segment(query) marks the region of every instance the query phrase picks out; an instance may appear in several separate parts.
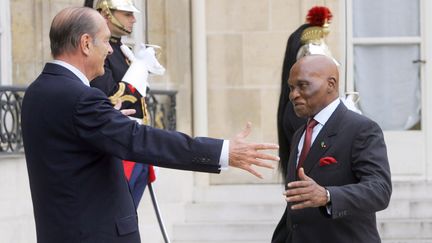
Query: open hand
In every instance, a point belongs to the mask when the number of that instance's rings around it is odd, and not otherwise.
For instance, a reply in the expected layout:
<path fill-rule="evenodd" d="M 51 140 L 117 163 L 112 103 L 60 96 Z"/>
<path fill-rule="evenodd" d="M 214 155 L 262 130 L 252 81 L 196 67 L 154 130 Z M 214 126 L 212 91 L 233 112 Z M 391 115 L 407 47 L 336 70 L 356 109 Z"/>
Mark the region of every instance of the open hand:
<path fill-rule="evenodd" d="M 288 183 L 288 189 L 282 194 L 286 197 L 286 201 L 292 203 L 291 209 L 293 210 L 306 208 L 313 207 L 318 207 L 323 206 L 327 204 L 327 196 L 325 188 L 319 185 L 311 178 L 306 175 L 303 168 L 300 168 L 298 174 L 299 172 L 299 181 L 296 181 Z"/>
<path fill-rule="evenodd" d="M 258 177 L 263 178 L 261 174 L 256 171 L 253 167 L 253 165 L 268 168 L 273 168 L 272 164 L 268 162 L 262 161 L 263 160 L 279 161 L 279 157 L 272 155 L 260 152 L 259 150 L 275 150 L 279 148 L 279 146 L 275 144 L 265 143 L 249 143 L 244 140 L 250 134 L 251 130 L 251 124 L 252 123 L 248 122 L 244 130 L 235 136 L 234 138 L 230 139 L 229 150 L 229 166 L 236 167 L 245 170 Z"/>

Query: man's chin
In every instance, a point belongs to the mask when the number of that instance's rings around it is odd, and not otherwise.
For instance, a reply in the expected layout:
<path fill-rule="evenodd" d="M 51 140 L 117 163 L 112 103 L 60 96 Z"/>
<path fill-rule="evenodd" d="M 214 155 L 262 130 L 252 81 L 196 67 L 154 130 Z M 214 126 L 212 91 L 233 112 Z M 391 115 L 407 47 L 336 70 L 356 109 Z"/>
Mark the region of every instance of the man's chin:
<path fill-rule="evenodd" d="M 98 76 L 101 76 L 105 74 L 105 70 L 103 67 L 100 72 L 99 71 Z"/>
<path fill-rule="evenodd" d="M 105 70 L 103 67 L 102 70 L 95 74 L 95 75 L 92 79 L 92 80 L 103 75 L 104 75 L 105 71 Z"/>
<path fill-rule="evenodd" d="M 298 109 L 294 108 L 294 110 L 295 114 L 299 117 L 305 117 L 305 111 L 302 109 Z"/>

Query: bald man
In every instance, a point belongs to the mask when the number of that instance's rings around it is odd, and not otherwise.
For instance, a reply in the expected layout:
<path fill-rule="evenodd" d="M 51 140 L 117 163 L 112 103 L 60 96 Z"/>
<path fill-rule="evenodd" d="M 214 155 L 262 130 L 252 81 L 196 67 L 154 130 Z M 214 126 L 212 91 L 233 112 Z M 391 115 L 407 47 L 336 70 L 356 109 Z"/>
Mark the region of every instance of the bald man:
<path fill-rule="evenodd" d="M 89 81 L 104 73 L 104 60 L 112 51 L 109 41 L 111 35 L 104 18 L 95 10 L 88 8 L 68 8 L 61 11 L 55 16 L 50 29 L 51 52 L 54 60 L 46 64 L 41 74 L 27 89 L 22 106 L 22 131 L 36 226 L 37 243 L 140 243 L 136 211 L 122 167 L 121 159 L 151 163 L 164 167 L 187 170 L 217 173 L 223 168 L 230 166 L 238 167 L 260 177 L 254 166 L 273 167 L 267 160 L 279 160 L 276 156 L 269 155 L 260 151 L 262 149 L 276 149 L 278 145 L 258 143 L 251 143 L 244 141 L 250 131 L 250 126 L 231 140 L 223 140 L 212 138 L 193 138 L 181 133 L 162 130 L 140 125 L 113 108 L 107 96 L 100 90 L 89 87 Z"/>
<path fill-rule="evenodd" d="M 320 242 L 343 243 L 349 242 L 360 243 L 372 243 L 381 242 L 377 229 L 375 213 L 386 208 L 389 202 L 392 190 L 390 172 L 386 148 L 382 131 L 375 122 L 346 108 L 339 98 L 338 89 L 339 80 L 337 67 L 331 58 L 321 55 L 311 55 L 299 59 L 291 68 L 288 83 L 291 90 L 289 96 L 295 112 L 299 116 L 307 119 L 308 123 L 294 133 L 286 177 L 287 183 L 284 194 L 287 205 L 286 209 L 273 235 L 272 243 L 313 243 Z"/>

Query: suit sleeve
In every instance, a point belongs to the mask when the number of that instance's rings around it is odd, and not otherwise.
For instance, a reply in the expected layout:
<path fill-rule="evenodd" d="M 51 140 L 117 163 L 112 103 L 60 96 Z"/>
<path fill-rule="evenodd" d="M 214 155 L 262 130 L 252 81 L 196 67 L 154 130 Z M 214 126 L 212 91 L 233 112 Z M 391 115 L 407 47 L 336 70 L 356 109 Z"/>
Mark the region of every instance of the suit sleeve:
<path fill-rule="evenodd" d="M 96 89 L 87 89 L 81 96 L 76 105 L 74 115 L 74 122 L 77 136 L 94 149 L 103 153 L 112 155 L 122 159 L 133 161 L 139 161 L 143 163 L 152 164 L 163 167 L 178 169 L 217 173 L 220 171 L 219 161 L 223 140 L 203 137 L 192 138 L 185 134 L 178 132 L 163 130 L 139 124 L 131 120 L 113 108 L 106 96 L 100 91 Z"/>
<path fill-rule="evenodd" d="M 376 123 L 370 121 L 362 125 L 354 139 L 351 154 L 352 172 L 359 182 L 342 186 L 331 186 L 326 188 L 330 191 L 332 204 L 332 218 L 338 218 L 354 214 L 371 214 L 384 209 L 388 206 L 390 199 L 392 189 L 390 171 L 386 148 L 382 131 Z"/>

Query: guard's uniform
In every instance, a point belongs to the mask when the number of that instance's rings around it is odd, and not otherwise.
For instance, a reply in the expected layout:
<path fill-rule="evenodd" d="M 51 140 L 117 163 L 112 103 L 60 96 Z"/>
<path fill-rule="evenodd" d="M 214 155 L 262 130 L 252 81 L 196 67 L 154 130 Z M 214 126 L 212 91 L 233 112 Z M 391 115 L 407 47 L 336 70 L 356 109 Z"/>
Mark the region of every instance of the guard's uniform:
<path fill-rule="evenodd" d="M 119 38 L 112 37 L 110 41 L 113 51 L 113 53 L 106 58 L 104 66 L 105 70 L 104 75 L 98 77 L 89 83 L 90 85 L 103 91 L 110 99 L 113 105 L 117 103 L 120 99 L 122 103 L 121 109 L 135 109 L 137 113 L 130 115 L 140 123 L 148 125 L 149 123 L 149 119 L 145 103 L 145 98 L 131 85 L 121 81 L 129 67 L 129 61 L 123 54 L 120 48 L 122 44 Z M 129 182 L 129 184 L 136 208 L 137 207 L 147 184 L 151 182 L 155 179 L 154 174 L 153 167 L 146 164 L 137 163 L 128 161 L 123 161 L 125 175 Z"/>

